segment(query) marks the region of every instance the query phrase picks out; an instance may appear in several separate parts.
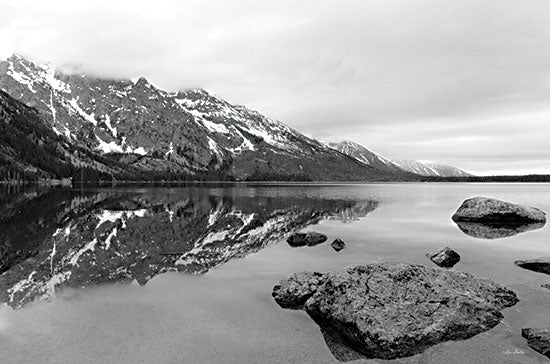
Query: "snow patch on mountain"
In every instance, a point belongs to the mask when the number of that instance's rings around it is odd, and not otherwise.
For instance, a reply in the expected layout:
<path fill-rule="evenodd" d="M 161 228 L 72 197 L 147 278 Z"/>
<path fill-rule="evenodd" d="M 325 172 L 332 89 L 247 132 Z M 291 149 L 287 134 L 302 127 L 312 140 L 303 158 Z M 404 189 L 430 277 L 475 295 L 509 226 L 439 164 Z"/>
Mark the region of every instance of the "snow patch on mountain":
<path fill-rule="evenodd" d="M 117 138 L 117 132 L 116 128 L 115 128 L 111 125 L 111 121 L 109 115 L 107 114 L 105 115 L 104 116 L 104 122 L 108 129 L 115 138 Z"/>
<path fill-rule="evenodd" d="M 69 101 L 69 103 L 75 112 L 82 117 L 82 118 L 91 123 L 95 126 L 97 126 L 97 121 L 94 117 L 94 113 L 90 114 L 86 113 L 78 104 L 77 100 L 73 98 Z"/>
<path fill-rule="evenodd" d="M 219 160 L 223 159 L 223 153 L 221 152 L 219 147 L 215 141 L 210 137 L 208 137 L 208 144 L 211 151 L 217 156 Z"/>
<path fill-rule="evenodd" d="M 104 153 L 123 153 L 125 152 L 124 148 L 115 141 L 107 142 L 103 141 L 101 138 L 96 135 L 96 139 L 98 140 L 99 144 L 96 148 Z"/>
<path fill-rule="evenodd" d="M 78 265 L 78 261 L 82 255 L 89 251 L 94 251 L 97 243 L 97 238 L 94 238 L 93 240 L 88 243 L 74 254 L 71 258 L 69 262 L 69 264 L 74 266 Z"/>
<path fill-rule="evenodd" d="M 39 73 L 42 78 L 48 83 L 53 90 L 66 93 L 72 93 L 69 85 L 55 77 L 55 67 L 49 63 L 41 64 L 41 68 Z"/>
<path fill-rule="evenodd" d="M 229 134 L 230 132 L 223 124 L 219 124 L 217 123 L 211 122 L 201 117 L 200 121 L 206 128 L 212 132 L 215 132 L 225 134 Z"/>
<path fill-rule="evenodd" d="M 25 68 L 27 71 L 27 73 L 22 73 L 15 70 L 14 64 L 10 59 L 8 62 L 9 66 L 8 67 L 8 75 L 10 76 L 16 81 L 22 84 L 27 86 L 29 90 L 33 93 L 34 93 L 38 92 L 33 88 L 34 82 L 34 80 L 30 77 L 27 75 L 30 73 L 28 67 L 25 66 L 24 63 L 21 63 Z"/>
<path fill-rule="evenodd" d="M 174 151 L 173 142 L 170 142 L 169 149 L 165 154 L 165 159 L 168 159 L 169 157 L 169 156 L 173 155 Z"/>
<path fill-rule="evenodd" d="M 94 135 L 99 143 L 95 148 L 106 154 L 111 153 L 136 154 L 144 156 L 147 155 L 147 151 L 142 147 L 133 148 L 133 147 L 125 145 L 126 143 L 125 137 L 122 139 L 122 143 L 120 144 L 116 141 L 106 142 L 99 137 L 100 136 Z"/>

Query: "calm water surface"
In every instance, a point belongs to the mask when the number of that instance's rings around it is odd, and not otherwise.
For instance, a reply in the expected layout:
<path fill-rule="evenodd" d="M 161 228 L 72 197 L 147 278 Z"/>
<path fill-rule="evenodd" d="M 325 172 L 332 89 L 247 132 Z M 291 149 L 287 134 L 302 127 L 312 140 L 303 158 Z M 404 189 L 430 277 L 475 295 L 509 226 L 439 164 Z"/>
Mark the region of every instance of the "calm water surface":
<path fill-rule="evenodd" d="M 337 363 L 317 326 L 304 312 L 281 309 L 270 296 L 273 286 L 293 272 L 308 270 L 324 271 L 368 262 L 401 261 L 431 265 L 425 253 L 449 245 L 463 257 L 453 269 L 469 272 L 500 282 L 517 293 L 521 302 L 504 311 L 504 321 L 491 330 L 464 341 L 442 343 L 416 356 L 390 362 L 404 363 L 544 363 L 546 358 L 530 349 L 520 334 L 521 327 L 550 325 L 550 291 L 541 287 L 550 277 L 514 266 L 514 260 L 550 256 L 550 233 L 547 227 L 491 240 L 465 234 L 449 218 L 464 199 L 475 196 L 488 196 L 537 207 L 550 213 L 550 184 L 354 184 L 350 185 L 252 185 L 141 189 L 96 189 L 81 191 L 33 191 L 2 195 L 0 214 L 0 351 L 5 363 Z M 328 234 L 329 242 L 313 247 L 292 248 L 284 241 L 289 232 L 313 230 Z M 348 247 L 338 253 L 332 249 L 329 243 L 338 236 Z M 378 360 L 359 360 L 370 364 Z"/>

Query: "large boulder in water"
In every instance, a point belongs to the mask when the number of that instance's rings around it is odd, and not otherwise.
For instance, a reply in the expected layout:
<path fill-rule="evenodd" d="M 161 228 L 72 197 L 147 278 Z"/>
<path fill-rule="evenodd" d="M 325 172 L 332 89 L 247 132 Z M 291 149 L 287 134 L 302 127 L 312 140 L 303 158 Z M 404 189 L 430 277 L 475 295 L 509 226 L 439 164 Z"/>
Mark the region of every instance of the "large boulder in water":
<path fill-rule="evenodd" d="M 356 266 L 328 273 L 310 272 L 295 273 L 275 286 L 272 294 L 278 304 L 286 308 L 303 309 L 319 324 L 323 332 L 330 331 L 337 333 L 351 348 L 369 358 L 391 359 L 409 356 L 422 352 L 432 345 L 449 340 L 466 339 L 490 329 L 499 323 L 503 317 L 501 310 L 515 304 L 518 300 L 515 293 L 487 279 L 481 279 L 466 273 L 404 263 L 383 263 Z"/>
<path fill-rule="evenodd" d="M 550 358 L 550 328 L 523 328 L 522 331 L 522 337 L 526 338 L 528 345 L 536 351 Z"/>
<path fill-rule="evenodd" d="M 522 225 L 537 222 L 542 223 L 546 223 L 546 217 L 544 212 L 536 208 L 523 206 L 491 198 L 481 197 L 476 197 L 465 200 L 452 217 L 452 220 L 456 222 L 475 222 L 494 225 Z"/>

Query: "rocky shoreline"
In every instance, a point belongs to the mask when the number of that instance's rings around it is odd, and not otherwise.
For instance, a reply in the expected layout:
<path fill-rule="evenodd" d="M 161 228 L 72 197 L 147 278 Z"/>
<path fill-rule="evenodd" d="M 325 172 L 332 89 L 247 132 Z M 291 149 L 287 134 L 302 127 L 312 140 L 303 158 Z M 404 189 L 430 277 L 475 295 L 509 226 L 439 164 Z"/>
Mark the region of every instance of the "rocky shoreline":
<path fill-rule="evenodd" d="M 503 318 L 503 310 L 516 304 L 519 300 L 516 293 L 488 279 L 479 278 L 471 274 L 450 269 L 460 261 L 460 255 L 449 247 L 425 254 L 438 268 L 400 262 L 370 263 L 328 272 L 303 272 L 292 274 L 273 287 L 272 296 L 282 308 L 303 310 L 318 324 L 328 346 L 335 357 L 342 362 L 361 358 L 394 359 L 412 356 L 420 353 L 432 346 L 446 341 L 467 339 L 492 328 L 499 324 Z M 545 213 L 541 210 L 483 197 L 475 197 L 464 201 L 452 218 L 466 234 L 476 238 L 492 239 L 509 236 L 543 226 L 546 221 Z M 522 328 L 522 335 L 533 349 L 550 358 L 550 328 Z M 287 240 L 291 246 L 314 246 L 326 240 L 326 236 L 318 233 L 294 233 Z M 545 258 L 514 262 L 519 267 L 550 275 L 550 260 Z M 309 238 L 321 237 L 320 241 Z"/>

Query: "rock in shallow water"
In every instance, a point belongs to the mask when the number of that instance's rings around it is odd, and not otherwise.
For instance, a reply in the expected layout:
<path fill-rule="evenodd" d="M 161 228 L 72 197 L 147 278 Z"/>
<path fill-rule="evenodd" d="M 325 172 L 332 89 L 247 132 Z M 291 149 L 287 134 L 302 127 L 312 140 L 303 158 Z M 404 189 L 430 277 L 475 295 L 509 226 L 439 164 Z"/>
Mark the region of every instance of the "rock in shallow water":
<path fill-rule="evenodd" d="M 315 232 L 308 232 L 306 233 L 294 233 L 290 235 L 287 239 L 287 243 L 292 247 L 299 247 L 307 245 L 308 246 L 314 246 L 322 243 L 327 240 L 327 236 L 323 234 Z"/>
<path fill-rule="evenodd" d="M 489 224 L 502 225 L 518 225 L 536 222 L 546 222 L 545 213 L 537 208 L 519 205 L 491 198 L 481 197 L 476 197 L 465 200 L 452 217 L 453 221 L 488 223 Z"/>
<path fill-rule="evenodd" d="M 522 331 L 522 337 L 526 338 L 529 346 L 538 352 L 550 358 L 550 328 L 523 328 Z"/>
<path fill-rule="evenodd" d="M 334 331 L 345 340 L 347 345 L 369 358 L 390 359 L 409 356 L 422 352 L 432 345 L 449 340 L 465 339 L 496 326 L 503 317 L 500 311 L 518 302 L 515 293 L 489 280 L 477 278 L 471 274 L 403 263 L 383 263 L 358 266 L 328 273 L 310 272 L 295 273 L 275 286 L 272 294 L 279 305 L 286 308 L 303 309 L 326 331 Z"/>
<path fill-rule="evenodd" d="M 460 255 L 449 247 L 444 248 L 425 255 L 429 258 L 429 259 L 436 264 L 442 267 L 452 267 L 460 261 Z"/>
<path fill-rule="evenodd" d="M 344 249 L 345 247 L 345 243 L 340 238 L 336 238 L 331 244 L 331 247 L 336 251 L 338 252 Z"/>

